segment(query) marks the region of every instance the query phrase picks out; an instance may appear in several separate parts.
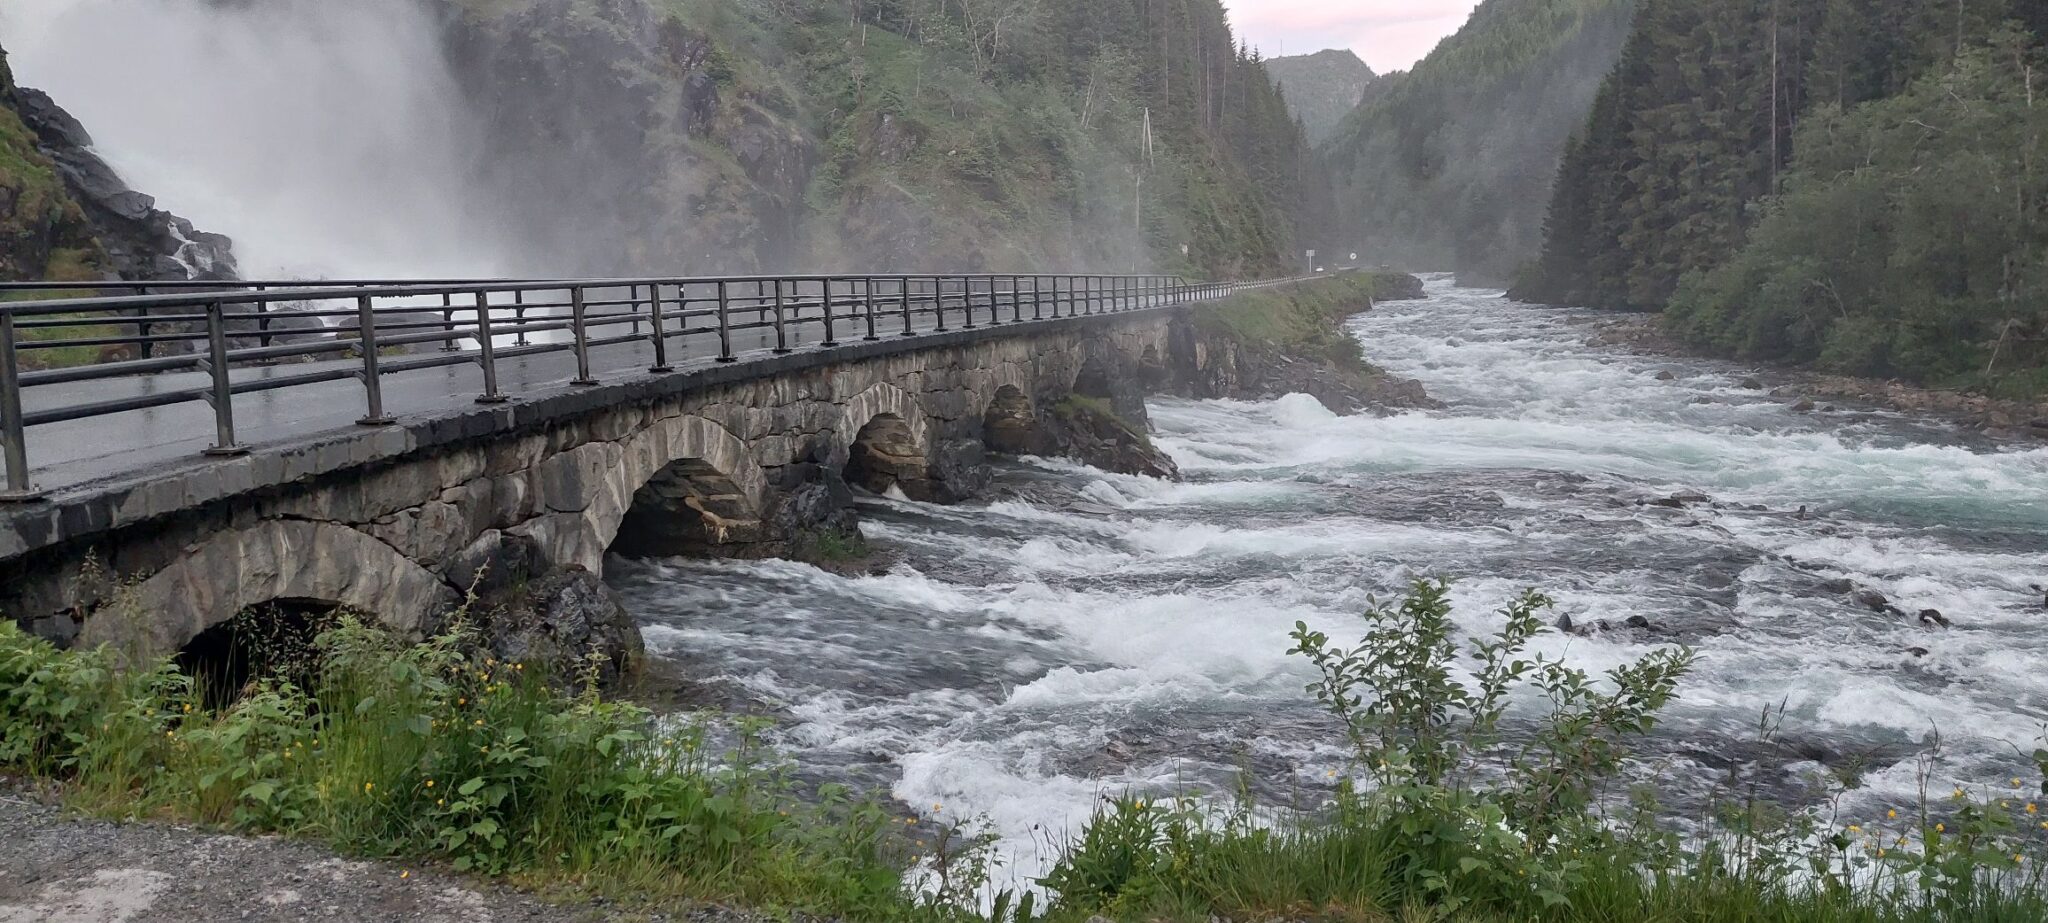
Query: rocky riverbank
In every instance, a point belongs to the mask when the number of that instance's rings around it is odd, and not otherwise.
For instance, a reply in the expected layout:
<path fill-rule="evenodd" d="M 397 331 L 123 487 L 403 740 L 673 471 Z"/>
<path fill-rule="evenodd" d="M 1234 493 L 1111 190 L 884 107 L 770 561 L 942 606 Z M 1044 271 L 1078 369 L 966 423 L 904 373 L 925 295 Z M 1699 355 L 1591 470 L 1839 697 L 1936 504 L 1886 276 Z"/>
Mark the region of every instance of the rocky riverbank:
<path fill-rule="evenodd" d="M 1821 413 L 1833 409 L 1828 402 L 1835 401 L 1879 407 L 1901 412 L 1942 418 L 2001 437 L 2048 440 L 2048 401 L 2007 400 L 1960 391 L 1929 388 L 1898 381 L 1831 374 L 1796 368 L 1768 368 L 1744 382 L 1784 400 L 1796 410 Z M 1572 315 L 1571 320 L 1587 329 L 1587 342 L 1597 346 L 1615 346 L 1657 356 L 1696 358 L 1701 354 L 1663 332 L 1654 314 L 1593 313 Z"/>
<path fill-rule="evenodd" d="M 1422 280 L 1404 273 L 1379 272 L 1344 275 L 1310 284 L 1249 293 L 1227 304 L 1201 308 L 1173 331 L 1176 338 L 1164 390 L 1196 399 L 1270 400 L 1292 393 L 1308 394 L 1337 414 L 1387 413 L 1438 406 L 1417 381 L 1390 374 L 1364 361 L 1359 344 L 1344 329 L 1345 320 L 1382 302 L 1424 298 Z"/>

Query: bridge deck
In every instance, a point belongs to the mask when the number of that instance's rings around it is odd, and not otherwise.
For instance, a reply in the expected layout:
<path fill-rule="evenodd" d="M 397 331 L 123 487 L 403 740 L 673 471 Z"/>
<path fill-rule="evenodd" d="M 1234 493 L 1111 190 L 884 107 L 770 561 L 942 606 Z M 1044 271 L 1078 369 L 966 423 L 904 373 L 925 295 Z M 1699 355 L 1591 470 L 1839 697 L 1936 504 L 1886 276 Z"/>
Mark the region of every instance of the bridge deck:
<path fill-rule="evenodd" d="M 1114 324 L 1136 313 L 1177 308 L 1251 288 L 1297 281 L 1192 285 L 1170 277 L 1000 276 L 896 277 L 719 280 L 613 280 L 310 291 L 228 292 L 0 304 L 0 435 L 6 436 L 8 493 L 0 495 L 0 560 L 266 488 L 640 401 L 657 400 L 753 378 L 1040 331 Z M 148 344 L 152 323 L 159 343 L 198 342 L 199 354 L 160 351 L 83 369 L 23 372 L 18 334 L 92 325 L 141 330 L 124 344 Z M 368 333 L 345 327 L 290 346 L 259 338 L 226 303 L 262 302 L 358 302 L 360 309 L 318 316 L 374 319 Z M 760 293 L 774 284 L 767 306 L 789 301 L 780 353 Z M 588 381 L 581 382 L 571 329 L 587 331 Z M 362 425 L 372 392 L 379 392 L 387 425 Z M 487 365 L 495 374 L 500 402 L 480 403 Z M 657 322 L 670 371 L 655 374 Z M 756 293 L 752 301 L 724 296 L 736 280 Z M 208 397 L 225 392 L 232 414 L 217 414 Z M 242 450 L 238 455 L 207 454 L 222 440 Z M 509 327 L 500 316 L 522 296 L 517 320 Z M 215 376 L 209 356 L 225 356 L 226 375 Z M 447 339 L 469 341 L 466 350 L 441 351 Z M 512 351 L 514 332 L 536 345 Z M 545 302 L 547 291 L 564 292 L 567 301 Z M 425 296 L 442 297 L 441 305 L 421 308 Z M 829 328 L 839 345 L 820 348 Z M 394 355 L 397 345 L 430 352 Z M 489 304 L 484 316 L 461 305 Z M 480 346 L 499 344 L 488 362 Z"/>

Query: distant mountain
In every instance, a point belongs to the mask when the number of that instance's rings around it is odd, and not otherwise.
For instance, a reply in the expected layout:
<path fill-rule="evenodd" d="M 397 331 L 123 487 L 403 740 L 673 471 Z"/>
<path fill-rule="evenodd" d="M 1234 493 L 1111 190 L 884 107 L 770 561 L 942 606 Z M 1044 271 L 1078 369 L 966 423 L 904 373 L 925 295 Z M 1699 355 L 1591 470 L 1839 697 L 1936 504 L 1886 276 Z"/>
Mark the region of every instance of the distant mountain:
<path fill-rule="evenodd" d="M 1366 63 L 1349 50 L 1326 50 L 1312 54 L 1273 58 L 1266 61 L 1267 71 L 1281 87 L 1290 107 L 1303 123 L 1309 142 L 1319 144 L 1330 137 L 1342 121 L 1357 105 L 1377 75 Z"/>
<path fill-rule="evenodd" d="M 1539 251 L 1549 192 L 1570 136 L 1585 125 L 1595 94 L 1619 57 L 1638 0 L 1485 0 L 1461 30 L 1443 42 L 1411 72 L 1382 77 L 1322 150 L 1335 179 L 1338 222 L 1323 238 L 1372 262 L 1416 270 L 1453 270 L 1472 283 L 1503 285 Z"/>

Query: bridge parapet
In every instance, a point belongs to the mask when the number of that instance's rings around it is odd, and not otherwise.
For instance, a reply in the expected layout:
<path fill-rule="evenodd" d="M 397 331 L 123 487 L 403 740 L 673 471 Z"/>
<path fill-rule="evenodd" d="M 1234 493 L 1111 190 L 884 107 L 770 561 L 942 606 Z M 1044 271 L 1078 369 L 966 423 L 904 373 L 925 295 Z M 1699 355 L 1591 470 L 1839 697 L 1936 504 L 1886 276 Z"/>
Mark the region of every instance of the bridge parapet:
<path fill-rule="evenodd" d="M 407 303 L 453 286 L 354 287 L 340 298 L 392 301 L 321 347 L 232 344 L 221 293 L 177 297 L 209 299 L 206 355 L 128 360 L 73 373 L 87 403 L 35 402 L 7 419 L 16 438 L 59 426 L 133 421 L 143 434 L 182 425 L 181 438 L 106 463 L 107 475 L 66 477 L 61 465 L 36 470 L 60 484 L 0 507 L 0 610 L 50 638 L 124 642 L 162 653 L 263 598 L 350 605 L 412 632 L 428 627 L 493 567 L 600 573 L 607 553 L 632 542 L 639 553 L 684 553 L 711 543 L 745 554 L 777 554 L 796 533 L 842 521 L 845 479 L 923 499 L 951 500 L 972 492 L 990 418 L 1013 430 L 1072 390 L 1085 369 L 1121 368 L 1135 381 L 1170 348 L 1171 310 L 1252 285 L 1189 285 L 1165 277 L 919 276 L 464 284 L 481 309 Z M 96 616 L 117 593 L 97 572 L 185 600 L 144 629 Z M 499 325 L 500 292 L 558 294 L 525 299 L 528 315 Z M 868 340 L 868 322 L 894 297 L 897 329 Z M 176 376 L 205 378 L 204 395 L 225 400 L 197 401 L 174 386 Z M 57 383 L 29 376 L 11 351 L 17 394 Z M 334 290 L 264 290 L 262 298 L 337 297 Z M 133 373 L 174 359 L 202 364 L 138 379 Z M 133 389 L 125 405 L 92 388 L 111 382 Z M 50 303 L 21 303 L 22 318 L 48 318 Z M 390 343 L 429 346 L 427 354 L 382 354 Z M 260 366 L 289 347 L 300 365 Z M 133 299 L 115 299 L 101 310 L 131 310 Z M 0 334 L 14 316 L 0 306 Z"/>

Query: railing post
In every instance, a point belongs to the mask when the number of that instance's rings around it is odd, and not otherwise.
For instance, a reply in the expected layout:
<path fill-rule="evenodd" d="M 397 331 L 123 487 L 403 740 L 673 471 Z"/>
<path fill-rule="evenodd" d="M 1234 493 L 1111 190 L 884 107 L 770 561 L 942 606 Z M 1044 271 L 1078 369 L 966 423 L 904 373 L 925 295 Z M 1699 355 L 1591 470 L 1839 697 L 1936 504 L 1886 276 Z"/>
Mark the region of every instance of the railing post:
<path fill-rule="evenodd" d="M 910 289 L 911 281 L 907 276 L 898 280 L 900 304 L 903 323 L 903 331 L 902 335 L 907 337 L 914 335 L 912 301 Z"/>
<path fill-rule="evenodd" d="M 1042 300 L 1039 282 L 1041 277 L 1034 275 L 1030 277 L 1031 283 L 1031 301 L 1033 309 L 1033 321 L 1042 320 Z"/>
<path fill-rule="evenodd" d="M 863 288 L 865 297 L 866 335 L 863 339 L 867 341 L 875 341 L 880 339 L 876 331 L 876 301 L 874 287 L 875 281 L 871 276 L 863 279 Z"/>
<path fill-rule="evenodd" d="M 515 345 L 520 346 L 529 345 L 526 326 L 526 307 L 524 303 L 524 289 L 514 292 L 514 318 L 517 329 L 515 337 Z"/>
<path fill-rule="evenodd" d="M 790 350 L 787 345 L 786 322 L 786 302 L 781 279 L 773 279 L 774 291 L 773 299 L 774 319 L 773 325 L 775 338 L 774 354 L 788 354 Z"/>
<path fill-rule="evenodd" d="M 828 278 L 821 280 L 822 301 L 824 308 L 824 340 L 819 344 L 821 348 L 829 348 L 838 346 L 833 313 L 833 279 Z"/>
<path fill-rule="evenodd" d="M 268 316 L 268 302 L 260 298 L 253 303 L 257 316 L 258 338 L 260 346 L 267 347 L 272 345 L 272 338 L 270 334 L 270 320 Z M 265 287 L 259 285 L 254 288 L 255 293 L 260 296 L 265 291 Z"/>
<path fill-rule="evenodd" d="M 379 426 L 393 424 L 393 419 L 385 413 L 382 400 L 378 348 L 376 341 L 374 310 L 371 295 L 358 295 L 359 348 L 363 367 L 360 373 L 365 386 L 366 406 L 366 415 L 357 421 L 362 425 Z"/>
<path fill-rule="evenodd" d="M 588 340 L 586 294 L 582 286 L 574 286 L 570 288 L 571 300 L 573 347 L 577 368 L 577 376 L 570 384 L 578 386 L 593 386 L 599 383 L 591 374 Z"/>
<path fill-rule="evenodd" d="M 443 293 L 441 297 L 445 337 L 440 352 L 454 352 L 459 350 L 455 336 L 454 312 L 452 306 L 452 293 Z"/>
<path fill-rule="evenodd" d="M 480 290 L 476 294 L 476 337 L 479 347 L 477 360 L 482 371 L 484 390 L 475 400 L 480 404 L 490 404 L 503 403 L 509 399 L 499 391 L 495 358 L 495 344 L 488 292 Z"/>
<path fill-rule="evenodd" d="M 934 312 L 936 320 L 935 332 L 946 332 L 947 328 L 945 324 L 943 288 L 943 277 L 932 277 L 934 304 Z"/>
<path fill-rule="evenodd" d="M 717 281 L 717 320 L 720 351 L 715 361 L 722 363 L 731 363 L 736 361 L 731 345 L 729 283 L 725 281 Z"/>
<path fill-rule="evenodd" d="M 246 454 L 247 448 L 237 443 L 234 428 L 231 386 L 223 302 L 215 299 L 206 306 L 208 351 L 205 363 L 211 384 L 204 398 L 213 408 L 216 426 L 216 443 L 204 450 L 204 454 L 212 456 L 236 456 Z"/>
<path fill-rule="evenodd" d="M 962 328 L 970 330 L 977 328 L 974 318 L 973 289 L 971 277 L 962 276 L 960 280 L 962 286 L 964 323 Z"/>
<path fill-rule="evenodd" d="M 0 444 L 4 444 L 4 459 L 6 467 L 6 490 L 0 493 L 0 502 L 25 502 L 40 499 L 44 494 L 32 487 L 27 463 L 15 320 L 11 311 L 0 311 Z"/>
<path fill-rule="evenodd" d="M 1001 324 L 1000 313 L 1000 301 L 998 288 L 1000 276 L 989 276 L 988 281 L 989 294 L 988 305 L 990 310 L 989 321 L 989 326 L 997 326 Z"/>
<path fill-rule="evenodd" d="M 661 294 L 661 283 L 657 282 L 649 285 L 650 323 L 650 335 L 654 356 L 654 364 L 647 370 L 652 374 L 663 374 L 674 371 L 668 360 L 666 342 L 667 338 Z"/>

